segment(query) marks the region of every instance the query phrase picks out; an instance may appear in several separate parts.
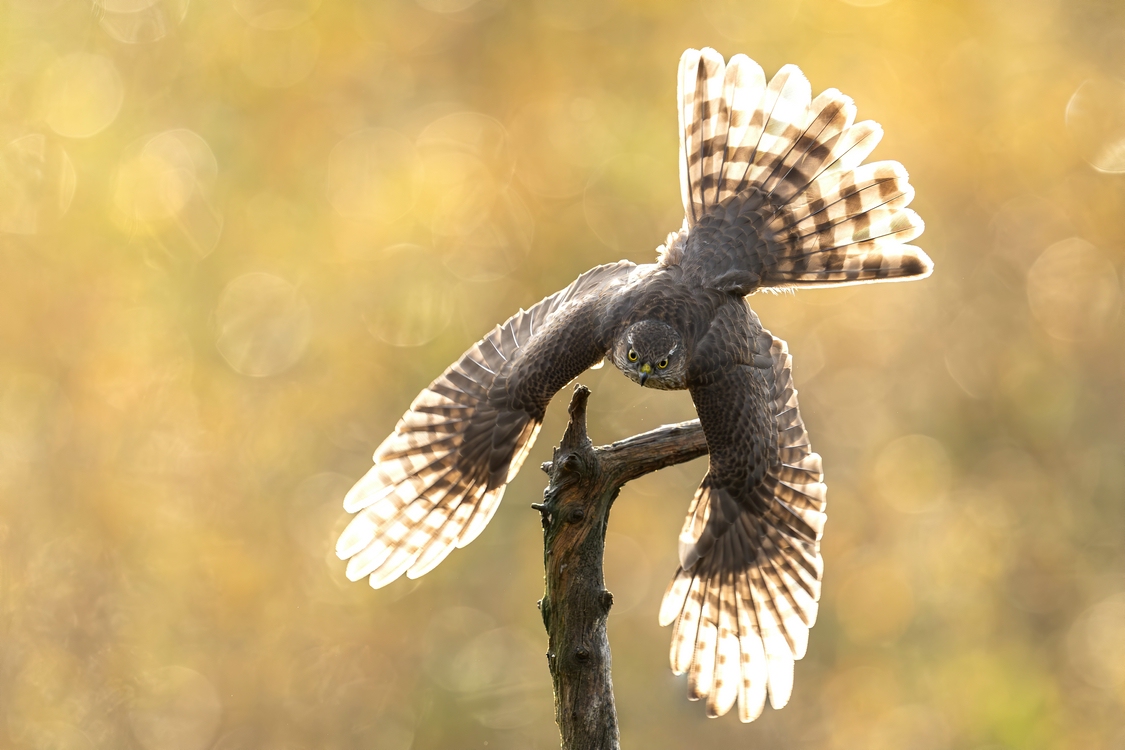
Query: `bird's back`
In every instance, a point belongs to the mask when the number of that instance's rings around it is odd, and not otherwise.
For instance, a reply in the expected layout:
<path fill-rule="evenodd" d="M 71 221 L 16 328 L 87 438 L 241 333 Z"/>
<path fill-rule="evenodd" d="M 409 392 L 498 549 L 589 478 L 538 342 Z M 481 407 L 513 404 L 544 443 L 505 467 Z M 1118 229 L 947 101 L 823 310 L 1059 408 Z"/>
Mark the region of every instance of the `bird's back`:
<path fill-rule="evenodd" d="M 741 303 L 742 298 L 701 285 L 698 278 L 688 275 L 678 266 L 653 265 L 638 267 L 645 270 L 638 276 L 636 284 L 622 291 L 607 307 L 605 320 L 612 322 L 613 332 L 608 338 L 613 339 L 634 323 L 651 320 L 667 324 L 680 334 L 689 352 L 693 351 L 696 345 L 707 333 L 715 317 L 725 305 Z"/>

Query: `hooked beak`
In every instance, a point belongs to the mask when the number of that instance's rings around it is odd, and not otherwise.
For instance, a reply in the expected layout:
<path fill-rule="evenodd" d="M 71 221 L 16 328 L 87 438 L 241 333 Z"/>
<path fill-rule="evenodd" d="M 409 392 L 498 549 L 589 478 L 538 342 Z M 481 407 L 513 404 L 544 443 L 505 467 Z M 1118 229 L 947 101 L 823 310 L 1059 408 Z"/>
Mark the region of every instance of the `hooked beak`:
<path fill-rule="evenodd" d="M 644 363 L 639 369 L 640 376 L 639 377 L 641 386 L 644 386 L 647 380 L 651 375 L 653 371 L 652 365 L 648 363 Z"/>

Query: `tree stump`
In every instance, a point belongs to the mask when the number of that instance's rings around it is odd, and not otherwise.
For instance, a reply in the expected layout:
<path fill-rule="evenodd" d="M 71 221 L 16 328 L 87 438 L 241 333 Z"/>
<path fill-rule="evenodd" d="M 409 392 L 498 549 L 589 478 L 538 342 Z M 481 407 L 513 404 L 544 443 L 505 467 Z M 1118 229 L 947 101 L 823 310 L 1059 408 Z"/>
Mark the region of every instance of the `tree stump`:
<path fill-rule="evenodd" d="M 539 605 L 549 638 L 547 657 L 554 688 L 556 716 L 564 750 L 618 750 L 619 736 L 611 679 L 611 653 L 605 624 L 614 599 L 604 585 L 603 568 L 604 543 L 610 510 L 624 483 L 648 473 L 705 455 L 708 449 L 698 420 L 665 426 L 609 445 L 594 448 L 586 430 L 586 407 L 590 392 L 586 386 L 576 385 L 569 408 L 570 421 L 551 461 L 541 465 L 550 478 L 542 503 L 531 506 L 541 513 L 544 532 L 545 594 Z"/>

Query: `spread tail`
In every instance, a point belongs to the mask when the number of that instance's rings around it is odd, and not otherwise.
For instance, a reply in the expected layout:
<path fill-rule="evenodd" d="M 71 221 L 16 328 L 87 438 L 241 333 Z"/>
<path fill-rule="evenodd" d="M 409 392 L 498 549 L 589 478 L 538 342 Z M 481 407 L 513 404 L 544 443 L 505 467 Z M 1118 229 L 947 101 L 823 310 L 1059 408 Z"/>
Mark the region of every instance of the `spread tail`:
<path fill-rule="evenodd" d="M 932 262 L 921 249 L 907 244 L 922 233 L 925 223 L 907 206 L 915 195 L 904 167 L 892 161 L 861 164 L 882 138 L 882 128 L 872 121 L 854 122 L 856 109 L 851 99 L 832 88 L 813 98 L 808 80 L 796 66 L 786 65 L 767 83 L 762 67 L 742 54 L 726 62 L 712 49 L 686 51 L 680 61 L 679 90 L 681 188 L 688 231 L 679 252 L 662 251 L 661 262 L 691 262 L 693 256 L 749 291 L 762 287 L 835 285 L 924 278 L 932 272 Z M 695 228 L 702 241 L 691 242 Z"/>

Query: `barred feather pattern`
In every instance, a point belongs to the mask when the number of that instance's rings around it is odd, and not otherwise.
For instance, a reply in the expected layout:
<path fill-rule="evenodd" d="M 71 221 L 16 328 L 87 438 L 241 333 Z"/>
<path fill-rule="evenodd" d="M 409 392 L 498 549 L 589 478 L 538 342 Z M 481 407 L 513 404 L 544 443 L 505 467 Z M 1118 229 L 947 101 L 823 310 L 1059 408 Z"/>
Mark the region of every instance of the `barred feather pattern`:
<path fill-rule="evenodd" d="M 713 49 L 685 51 L 679 65 L 680 162 L 681 189 L 689 231 L 698 228 L 694 242 L 689 239 L 679 262 L 706 284 L 716 267 L 740 269 L 751 290 L 761 287 L 837 285 L 924 278 L 932 272 L 932 263 L 921 249 L 907 244 L 923 232 L 924 222 L 907 206 L 914 196 L 905 169 L 895 161 L 861 165 L 881 139 L 882 130 L 874 121 L 855 122 L 856 108 L 851 99 L 832 88 L 813 98 L 808 80 L 796 66 L 786 65 L 767 83 L 762 67 L 742 54 L 727 62 Z M 659 262 L 669 265 L 674 260 L 665 252 Z M 742 225 L 731 232 L 730 220 Z M 695 247 L 703 257 L 691 258 Z"/>
<path fill-rule="evenodd" d="M 674 624 L 670 660 L 674 673 L 688 673 L 688 696 L 694 700 L 705 699 L 708 716 L 724 715 L 738 702 L 740 719 L 748 723 L 760 715 L 768 695 L 772 707 L 783 708 L 791 695 L 794 662 L 806 653 L 809 629 L 815 624 L 821 588 L 822 562 L 819 548 L 825 521 L 825 490 L 820 456 L 811 451 L 792 382 L 791 360 L 784 342 L 762 331 L 769 342 L 770 365 L 761 373 L 758 381 L 767 383 L 773 438 L 765 450 L 769 467 L 747 486 L 722 486 L 714 479 L 715 463 L 692 500 L 681 536 L 681 564 L 664 597 L 660 612 L 661 625 Z M 740 396 L 727 392 L 726 407 L 737 414 L 756 411 L 752 386 Z M 705 430 L 709 426 L 701 407 Z"/>
<path fill-rule="evenodd" d="M 556 389 L 601 358 L 600 350 L 575 360 L 573 352 L 592 348 L 590 329 L 564 323 L 633 271 L 634 264 L 624 261 L 591 269 L 565 289 L 516 314 L 479 341 L 415 398 L 409 409 L 374 454 L 374 466 L 345 496 L 344 509 L 356 514 L 337 541 L 337 557 L 348 561 L 346 573 L 351 581 L 367 577 L 372 587 L 381 588 L 404 574 L 414 579 L 433 569 L 455 548 L 464 547 L 478 536 L 495 513 L 507 484 L 519 471 L 538 434 L 544 409 Z M 544 370 L 553 373 L 552 386 L 515 398 L 512 394 Z M 547 356 L 520 359 L 531 346 L 545 346 Z"/>

